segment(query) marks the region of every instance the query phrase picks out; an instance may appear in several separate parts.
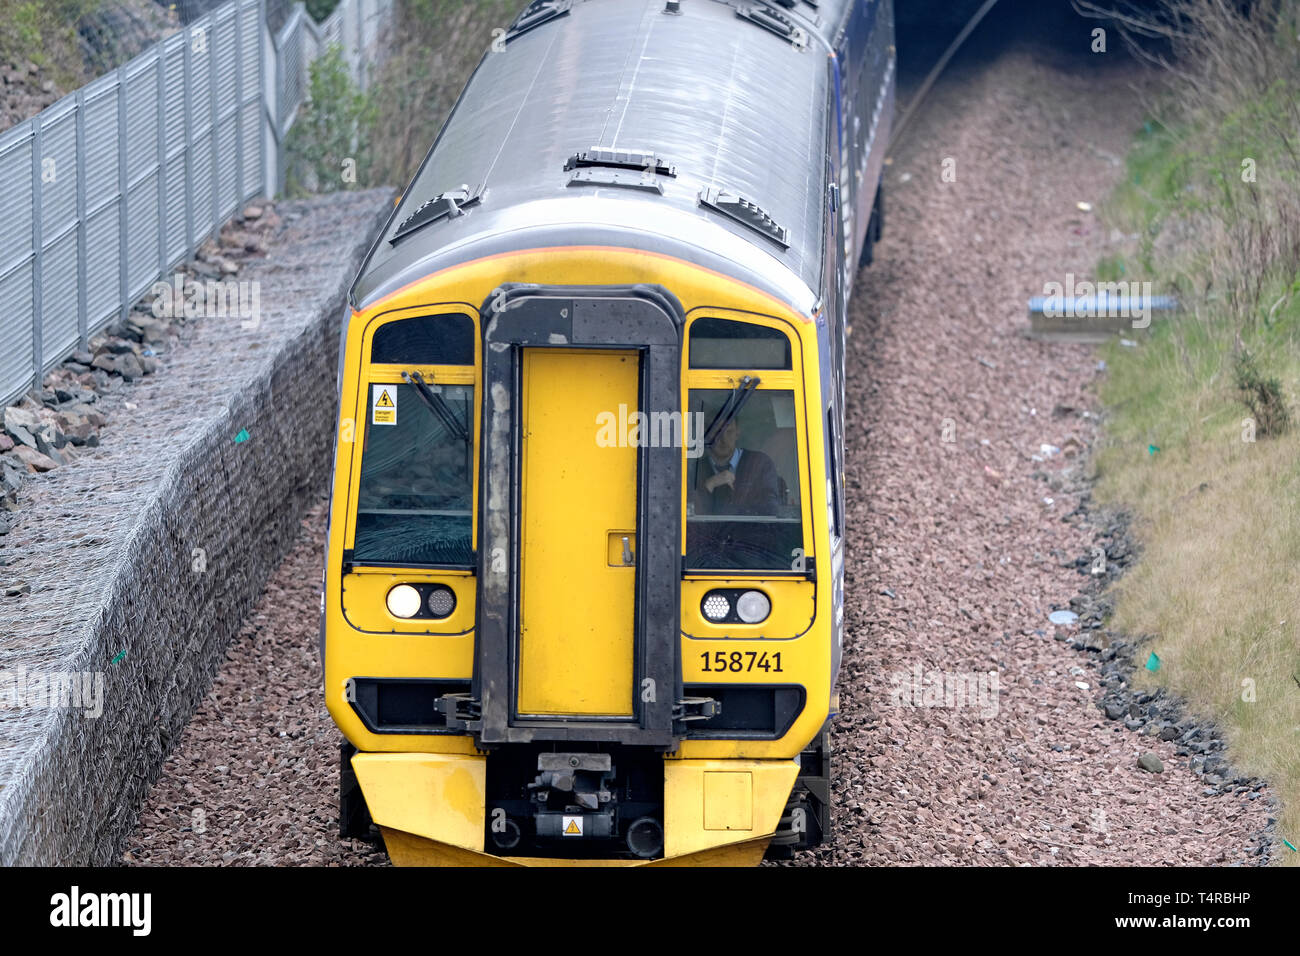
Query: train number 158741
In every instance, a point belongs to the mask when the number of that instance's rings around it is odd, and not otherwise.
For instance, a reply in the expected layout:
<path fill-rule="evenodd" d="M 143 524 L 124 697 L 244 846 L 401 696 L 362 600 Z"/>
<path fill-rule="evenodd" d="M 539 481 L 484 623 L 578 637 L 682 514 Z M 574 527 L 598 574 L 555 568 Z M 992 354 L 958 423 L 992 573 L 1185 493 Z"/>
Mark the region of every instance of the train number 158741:
<path fill-rule="evenodd" d="M 719 651 L 709 652 L 701 652 L 704 672 L 751 672 L 755 670 L 778 673 L 782 672 L 781 659 L 781 652 L 732 651 L 732 652 Z"/>

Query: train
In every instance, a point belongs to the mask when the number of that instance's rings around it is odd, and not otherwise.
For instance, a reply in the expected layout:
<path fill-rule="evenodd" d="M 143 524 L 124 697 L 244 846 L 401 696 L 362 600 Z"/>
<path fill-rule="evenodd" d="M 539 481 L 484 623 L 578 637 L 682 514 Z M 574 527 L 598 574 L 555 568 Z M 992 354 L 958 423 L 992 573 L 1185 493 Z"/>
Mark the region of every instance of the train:
<path fill-rule="evenodd" d="M 534 0 L 491 43 L 358 271 L 339 336 L 338 413 L 320 620 L 326 705 L 345 740 L 340 746 L 340 835 L 380 833 L 393 864 L 455 866 L 750 865 L 822 844 L 832 830 L 830 734 L 844 631 L 844 369 L 849 295 L 883 228 L 882 175 L 893 116 L 896 62 L 891 0 Z"/>

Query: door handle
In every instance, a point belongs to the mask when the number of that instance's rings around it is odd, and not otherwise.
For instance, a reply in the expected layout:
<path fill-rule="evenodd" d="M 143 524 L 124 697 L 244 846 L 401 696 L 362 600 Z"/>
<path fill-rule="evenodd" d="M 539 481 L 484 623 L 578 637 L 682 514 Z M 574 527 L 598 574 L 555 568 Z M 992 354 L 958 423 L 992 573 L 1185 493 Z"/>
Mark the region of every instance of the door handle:
<path fill-rule="evenodd" d="M 622 552 L 623 562 L 625 566 L 630 566 L 634 564 L 634 556 L 630 546 L 629 536 L 625 535 L 621 537 L 622 543 Z"/>

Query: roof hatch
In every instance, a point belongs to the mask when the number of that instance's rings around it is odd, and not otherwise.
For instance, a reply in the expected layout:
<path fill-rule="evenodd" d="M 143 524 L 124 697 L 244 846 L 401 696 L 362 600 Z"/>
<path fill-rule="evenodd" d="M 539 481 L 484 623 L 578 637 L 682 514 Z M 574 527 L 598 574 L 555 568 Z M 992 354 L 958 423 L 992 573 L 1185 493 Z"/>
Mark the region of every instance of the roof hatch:
<path fill-rule="evenodd" d="M 483 187 L 479 186 L 472 193 L 466 184 L 461 187 L 442 193 L 420 205 L 414 212 L 399 224 L 389 242 L 395 244 L 408 235 L 431 223 L 460 216 L 464 208 L 478 204 L 482 199 Z"/>
<path fill-rule="evenodd" d="M 699 195 L 700 205 L 718 212 L 774 241 L 784 249 L 789 249 L 789 234 L 787 229 L 781 226 L 762 208 L 741 196 L 711 186 L 702 188 Z"/>
<path fill-rule="evenodd" d="M 504 38 L 507 43 L 540 25 L 568 14 L 572 5 L 572 0 L 533 0 L 519 15 L 507 30 Z"/>
<path fill-rule="evenodd" d="M 676 177 L 676 167 L 650 152 L 630 150 L 618 150 L 599 147 L 572 155 L 563 167 L 570 172 L 567 186 L 584 185 L 610 186 L 635 189 L 663 194 L 663 186 L 659 180 L 659 176 Z"/>
<path fill-rule="evenodd" d="M 753 23 L 780 37 L 800 49 L 806 49 L 808 42 L 808 35 L 791 17 L 777 9 L 762 2 L 737 4 L 736 15 Z"/>

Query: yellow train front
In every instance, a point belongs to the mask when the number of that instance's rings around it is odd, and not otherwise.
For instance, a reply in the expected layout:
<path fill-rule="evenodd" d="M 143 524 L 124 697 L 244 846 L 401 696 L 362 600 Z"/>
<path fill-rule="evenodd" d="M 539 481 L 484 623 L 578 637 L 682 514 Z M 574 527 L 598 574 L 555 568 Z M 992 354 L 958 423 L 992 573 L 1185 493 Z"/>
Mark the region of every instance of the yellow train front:
<path fill-rule="evenodd" d="M 341 339 L 340 401 L 322 618 L 326 703 L 344 735 L 340 831 L 355 836 L 377 823 L 397 864 L 745 863 L 820 842 L 830 825 L 828 740 L 843 621 L 843 353 L 848 290 L 880 227 L 878 183 L 893 101 L 892 9 L 889 2 L 745 3 L 591 0 L 532 3 L 482 61 L 357 277 Z"/>

